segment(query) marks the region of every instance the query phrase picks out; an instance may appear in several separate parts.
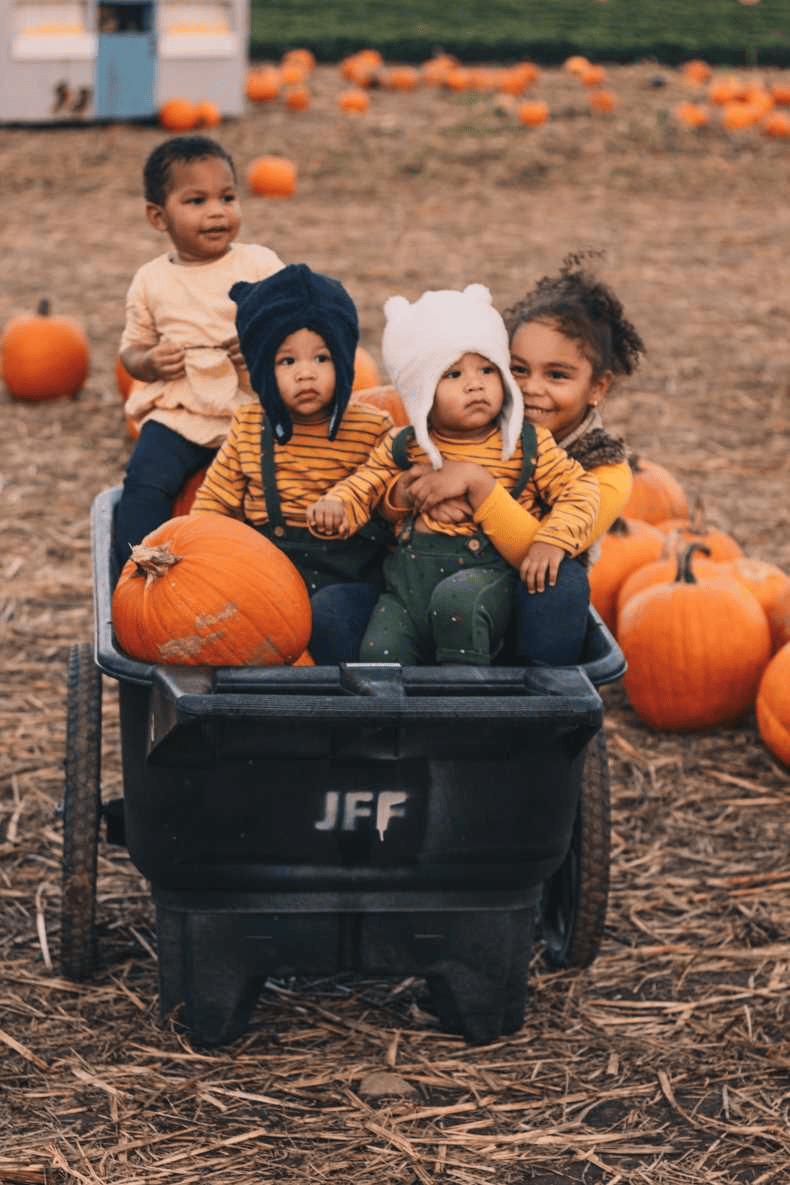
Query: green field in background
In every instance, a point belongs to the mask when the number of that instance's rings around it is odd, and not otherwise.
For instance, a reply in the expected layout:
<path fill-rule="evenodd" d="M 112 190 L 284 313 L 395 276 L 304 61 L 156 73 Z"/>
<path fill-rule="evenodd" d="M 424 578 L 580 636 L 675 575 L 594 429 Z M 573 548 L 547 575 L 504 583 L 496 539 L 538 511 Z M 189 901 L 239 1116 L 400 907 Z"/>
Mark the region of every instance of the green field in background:
<path fill-rule="evenodd" d="M 307 46 L 323 61 L 336 61 L 361 46 L 377 47 L 388 60 L 422 61 L 439 47 L 468 61 L 509 60 L 528 57 L 549 63 L 563 60 L 569 53 L 578 52 L 607 61 L 630 61 L 649 56 L 671 64 L 692 56 L 702 56 L 711 62 L 741 64 L 790 64 L 790 0 L 764 0 L 746 5 L 735 0 L 426 0 L 251 0 L 251 56 L 258 59 L 275 56 L 294 46 Z"/>

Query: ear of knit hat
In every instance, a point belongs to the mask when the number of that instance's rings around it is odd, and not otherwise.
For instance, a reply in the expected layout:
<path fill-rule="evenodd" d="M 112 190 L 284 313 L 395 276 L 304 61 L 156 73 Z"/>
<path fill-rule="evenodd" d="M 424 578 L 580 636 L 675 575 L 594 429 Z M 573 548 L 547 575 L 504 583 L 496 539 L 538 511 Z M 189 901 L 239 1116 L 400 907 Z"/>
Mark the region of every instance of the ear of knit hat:
<path fill-rule="evenodd" d="M 441 467 L 441 456 L 430 435 L 428 424 L 437 384 L 448 367 L 466 353 L 478 353 L 498 367 L 503 381 L 504 401 L 499 420 L 502 437 L 502 454 L 505 459 L 511 455 L 520 436 L 523 419 L 523 399 L 509 369 L 510 354 L 507 330 L 500 314 L 492 305 L 490 289 L 480 284 L 471 284 L 462 291 L 450 290 L 427 291 L 413 303 L 401 296 L 393 296 L 384 303 L 386 321 L 382 341 L 383 362 L 402 399 L 415 431 L 416 440 L 431 458 L 434 467 Z"/>
<path fill-rule="evenodd" d="M 240 344 L 250 376 L 250 381 L 271 423 L 275 441 L 283 445 L 291 438 L 293 427 L 291 416 L 281 399 L 275 378 L 274 358 L 283 340 L 300 329 L 310 329 L 322 337 L 331 353 L 335 369 L 335 392 L 330 412 L 328 438 L 334 439 L 350 397 L 353 382 L 355 356 L 359 338 L 358 315 L 350 295 L 337 279 L 312 271 L 306 264 L 290 264 L 259 282 L 236 282 L 228 293 L 237 305 L 236 322 Z"/>

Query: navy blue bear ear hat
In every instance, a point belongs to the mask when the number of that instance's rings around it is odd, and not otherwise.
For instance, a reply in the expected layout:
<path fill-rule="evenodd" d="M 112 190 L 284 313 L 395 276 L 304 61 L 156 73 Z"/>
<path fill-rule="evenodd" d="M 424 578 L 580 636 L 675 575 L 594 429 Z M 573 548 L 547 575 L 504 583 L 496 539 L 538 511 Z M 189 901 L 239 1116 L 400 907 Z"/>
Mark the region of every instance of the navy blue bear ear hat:
<path fill-rule="evenodd" d="M 310 329 L 323 338 L 332 355 L 336 379 L 334 400 L 331 406 L 328 437 L 334 439 L 350 397 L 354 376 L 354 364 L 359 335 L 357 310 L 349 294 L 338 280 L 313 271 L 305 264 L 291 264 L 259 282 L 237 282 L 231 287 L 229 295 L 237 305 L 236 322 L 240 344 L 250 376 L 251 383 L 270 421 L 276 443 L 285 444 L 291 438 L 293 427 L 291 417 L 279 394 L 275 377 L 274 362 L 276 353 L 284 338 L 301 329 Z"/>

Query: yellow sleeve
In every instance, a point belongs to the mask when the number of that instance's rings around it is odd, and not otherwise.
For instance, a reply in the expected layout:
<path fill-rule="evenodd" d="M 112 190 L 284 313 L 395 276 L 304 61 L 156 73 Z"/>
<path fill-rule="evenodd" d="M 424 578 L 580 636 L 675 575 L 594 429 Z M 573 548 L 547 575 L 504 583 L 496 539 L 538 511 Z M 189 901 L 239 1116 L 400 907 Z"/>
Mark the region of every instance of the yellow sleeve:
<path fill-rule="evenodd" d="M 493 489 L 474 513 L 474 519 L 502 556 L 514 567 L 519 566 L 540 527 L 540 521 L 513 497 L 500 483 L 496 482 Z"/>
<path fill-rule="evenodd" d="M 605 534 L 616 519 L 622 515 L 628 502 L 633 486 L 633 475 L 629 464 L 625 461 L 618 464 L 604 465 L 593 468 L 589 471 L 597 477 L 600 489 L 600 502 L 592 532 L 590 542 L 594 542 Z"/>
<path fill-rule="evenodd" d="M 392 428 L 372 451 L 367 461 L 325 493 L 323 497 L 340 501 L 343 505 L 348 516 L 351 535 L 368 523 L 393 481 L 401 472 L 392 456 L 392 440 L 397 434 L 398 429 Z"/>
<path fill-rule="evenodd" d="M 502 556 L 513 566 L 519 566 L 528 549 L 540 530 L 541 522 L 525 507 L 515 500 L 503 486 L 498 483 L 474 514 L 475 519 Z M 606 533 L 616 518 L 622 514 L 631 492 L 633 477 L 628 462 L 592 468 L 589 472 L 597 478 L 600 489 L 600 501 L 587 546 Z"/>
<path fill-rule="evenodd" d="M 190 514 L 215 513 L 243 519 L 243 505 L 247 482 L 240 459 L 237 436 L 238 430 L 238 416 L 234 416 L 228 436 L 212 462 L 202 483 L 196 492 Z"/>

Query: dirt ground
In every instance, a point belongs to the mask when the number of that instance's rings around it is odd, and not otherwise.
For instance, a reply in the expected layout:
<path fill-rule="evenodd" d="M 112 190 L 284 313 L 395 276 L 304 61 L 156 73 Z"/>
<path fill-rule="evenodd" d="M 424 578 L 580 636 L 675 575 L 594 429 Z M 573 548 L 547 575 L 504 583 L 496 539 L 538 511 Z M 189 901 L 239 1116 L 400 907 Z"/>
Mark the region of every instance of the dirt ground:
<path fill-rule="evenodd" d="M 102 843 L 99 868 L 100 967 L 95 980 L 78 986 L 59 977 L 58 958 L 65 663 L 68 647 L 92 637 L 89 508 L 99 490 L 119 482 L 130 448 L 114 374 L 125 288 L 135 268 L 163 246 L 144 221 L 139 178 L 143 159 L 163 133 L 153 127 L 0 128 L 3 262 L 0 324 L 49 296 L 54 310 L 82 320 L 93 350 L 90 377 L 78 400 L 25 406 L 0 393 L 2 554 L 0 558 L 0 915 L 0 1182 L 11 1185 L 312 1182 L 401 1185 L 559 1185 L 579 1181 L 649 1185 L 780 1185 L 790 1164 L 788 970 L 790 966 L 789 776 L 762 749 L 753 721 L 695 736 L 656 733 L 636 720 L 619 685 L 605 690 L 613 799 L 613 880 L 605 942 L 587 972 L 550 972 L 535 949 L 527 1023 L 514 1037 L 477 1049 L 439 1032 L 416 983 L 337 978 L 267 985 L 245 1036 L 223 1051 L 197 1051 L 158 1013 L 154 921 L 146 887 L 121 849 Z M 790 145 L 755 133 L 677 128 L 670 109 L 688 94 L 675 73 L 647 63 L 609 70 L 619 106 L 611 117 L 591 116 L 580 85 L 558 70 L 545 72 L 536 89 L 555 114 L 542 128 L 526 129 L 492 96 L 375 93 L 365 117 L 339 116 L 337 70 L 317 71 L 312 109 L 298 114 L 264 105 L 216 131 L 243 170 L 259 153 L 285 153 L 299 166 L 299 191 L 291 201 L 243 197 L 244 237 L 343 278 L 359 305 L 363 343 L 378 360 L 385 297 L 482 281 L 504 307 L 575 248 L 604 249 L 603 275 L 613 283 L 649 348 L 640 373 L 609 396 L 605 419 L 636 451 L 665 464 L 747 552 L 790 570 L 790 204 Z M 115 686 L 104 680 L 103 795 L 121 790 Z M 375 1097 L 365 1079 L 377 1069 L 392 1069 L 406 1094 Z"/>

